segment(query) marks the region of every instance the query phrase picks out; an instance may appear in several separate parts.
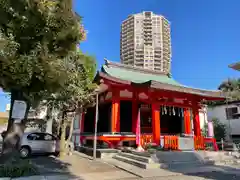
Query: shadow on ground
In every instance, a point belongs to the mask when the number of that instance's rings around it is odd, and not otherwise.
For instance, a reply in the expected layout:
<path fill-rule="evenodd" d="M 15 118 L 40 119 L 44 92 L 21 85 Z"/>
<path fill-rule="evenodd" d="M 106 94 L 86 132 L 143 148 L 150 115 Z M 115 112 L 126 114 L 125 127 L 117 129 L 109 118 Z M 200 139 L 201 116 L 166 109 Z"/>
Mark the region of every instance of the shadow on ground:
<path fill-rule="evenodd" d="M 70 171 L 72 164 L 68 163 L 65 162 L 57 158 L 49 156 L 34 156 L 36 157 L 31 157 L 30 159 L 35 166 L 37 166 L 40 175 L 46 176 L 55 175 L 56 175 L 64 177 L 67 179 L 76 179 L 81 180 L 82 178 L 78 176 L 77 176 Z"/>
<path fill-rule="evenodd" d="M 233 180 L 240 179 L 240 165 L 215 165 L 214 163 L 210 164 L 200 164 L 188 163 L 184 164 L 178 163 L 180 164 L 171 165 L 161 162 L 162 168 L 163 166 L 165 170 L 176 173 L 180 173 L 187 176 L 192 176 L 215 180 Z M 189 160 L 190 155 L 191 156 L 189 152 L 178 152 L 181 153 L 182 158 L 181 158 L 184 162 L 184 159 Z"/>

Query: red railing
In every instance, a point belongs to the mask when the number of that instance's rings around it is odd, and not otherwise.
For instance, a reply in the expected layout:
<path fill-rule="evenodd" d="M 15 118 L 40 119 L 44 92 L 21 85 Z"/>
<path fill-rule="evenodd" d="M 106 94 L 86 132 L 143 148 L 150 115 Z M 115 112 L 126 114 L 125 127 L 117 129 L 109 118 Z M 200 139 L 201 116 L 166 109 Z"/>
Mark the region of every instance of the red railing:
<path fill-rule="evenodd" d="M 211 149 L 215 150 L 213 151 L 218 151 L 218 147 L 216 141 L 216 139 L 214 138 L 209 138 L 201 136 L 195 136 L 194 139 L 194 144 L 195 150 L 205 150 L 209 149 L 205 147 L 209 147 L 209 145 L 213 147 Z"/>
<path fill-rule="evenodd" d="M 146 145 L 152 143 L 153 142 L 153 138 L 152 134 L 142 134 L 141 137 L 141 145 L 142 147 L 146 147 Z"/>
<path fill-rule="evenodd" d="M 213 151 L 218 151 L 219 150 L 217 145 L 216 140 L 215 138 L 211 138 L 205 137 L 204 140 L 205 148 L 206 146 L 206 145 L 211 149 L 215 150 Z"/>
<path fill-rule="evenodd" d="M 195 150 L 204 150 L 205 148 L 204 137 L 202 136 L 194 136 L 194 146 Z"/>
<path fill-rule="evenodd" d="M 169 150 L 179 150 L 179 141 L 178 136 L 165 136 L 163 137 L 164 143 L 164 149 Z"/>

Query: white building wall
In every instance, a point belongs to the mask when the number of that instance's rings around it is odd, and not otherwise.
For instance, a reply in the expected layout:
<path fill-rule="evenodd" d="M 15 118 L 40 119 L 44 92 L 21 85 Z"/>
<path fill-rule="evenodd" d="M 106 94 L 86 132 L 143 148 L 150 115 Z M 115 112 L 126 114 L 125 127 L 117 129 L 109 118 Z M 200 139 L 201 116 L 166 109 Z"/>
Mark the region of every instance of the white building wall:
<path fill-rule="evenodd" d="M 211 119 L 216 118 L 222 123 L 226 125 L 227 137 L 229 137 L 229 133 L 231 135 L 240 135 L 240 119 L 227 119 L 226 112 L 226 108 L 236 107 L 238 108 L 238 112 L 240 112 L 240 107 L 236 104 L 230 104 L 228 105 L 222 105 L 213 107 L 209 107 L 208 110 L 208 118 Z"/>

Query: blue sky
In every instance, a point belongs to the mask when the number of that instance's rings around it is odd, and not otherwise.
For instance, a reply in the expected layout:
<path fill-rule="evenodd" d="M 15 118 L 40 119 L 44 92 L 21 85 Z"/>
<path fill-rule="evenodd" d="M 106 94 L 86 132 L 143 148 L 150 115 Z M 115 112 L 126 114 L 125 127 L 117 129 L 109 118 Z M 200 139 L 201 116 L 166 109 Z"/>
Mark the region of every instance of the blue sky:
<path fill-rule="evenodd" d="M 185 85 L 192 86 L 197 88 L 212 89 L 216 89 L 221 82 L 229 77 L 238 77 L 240 73 L 228 68 L 228 64 L 240 60 L 240 13 L 239 9 L 240 5 L 240 0 L 148 0 L 75 0 L 75 9 L 83 18 L 84 25 L 88 33 L 86 42 L 81 44 L 82 50 L 96 56 L 99 67 L 103 62 L 104 57 L 110 60 L 120 62 L 120 27 L 121 23 L 128 15 L 145 11 L 152 11 L 157 14 L 163 14 L 171 23 L 172 53 L 172 72 L 174 79 Z"/>
<path fill-rule="evenodd" d="M 0 90 L 0 112 L 2 112 L 6 110 L 6 106 L 10 101 L 10 97 L 8 96 Z"/>
<path fill-rule="evenodd" d="M 128 15 L 145 11 L 152 11 L 157 14 L 163 14 L 171 23 L 172 55 L 172 73 L 174 78 L 182 84 L 198 88 L 209 89 L 216 89 L 223 80 L 233 77 L 239 77 L 240 73 L 228 68 L 228 64 L 235 62 L 240 60 L 240 13 L 239 9 L 240 5 L 240 0 L 75 0 L 74 6 L 76 11 L 83 17 L 83 22 L 86 30 L 88 31 L 87 40 L 80 45 L 83 51 L 95 56 L 98 63 L 98 68 L 103 62 L 104 57 L 114 61 L 120 62 L 120 27 L 121 23 Z M 0 111 L 4 110 L 8 99 L 0 92 Z"/>

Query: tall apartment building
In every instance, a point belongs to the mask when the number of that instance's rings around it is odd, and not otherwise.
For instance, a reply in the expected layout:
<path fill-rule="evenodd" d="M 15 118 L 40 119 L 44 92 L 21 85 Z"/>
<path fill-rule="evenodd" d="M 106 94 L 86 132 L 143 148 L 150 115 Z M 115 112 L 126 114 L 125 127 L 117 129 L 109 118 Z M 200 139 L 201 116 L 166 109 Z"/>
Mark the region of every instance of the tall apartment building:
<path fill-rule="evenodd" d="M 121 63 L 138 67 L 149 69 L 166 73 L 170 73 L 171 65 L 171 47 L 170 28 L 170 24 L 168 20 L 164 17 L 160 15 L 157 15 L 151 12 L 143 12 L 137 14 L 131 15 L 125 20 L 122 22 L 121 29 L 121 46 L 120 51 Z"/>

